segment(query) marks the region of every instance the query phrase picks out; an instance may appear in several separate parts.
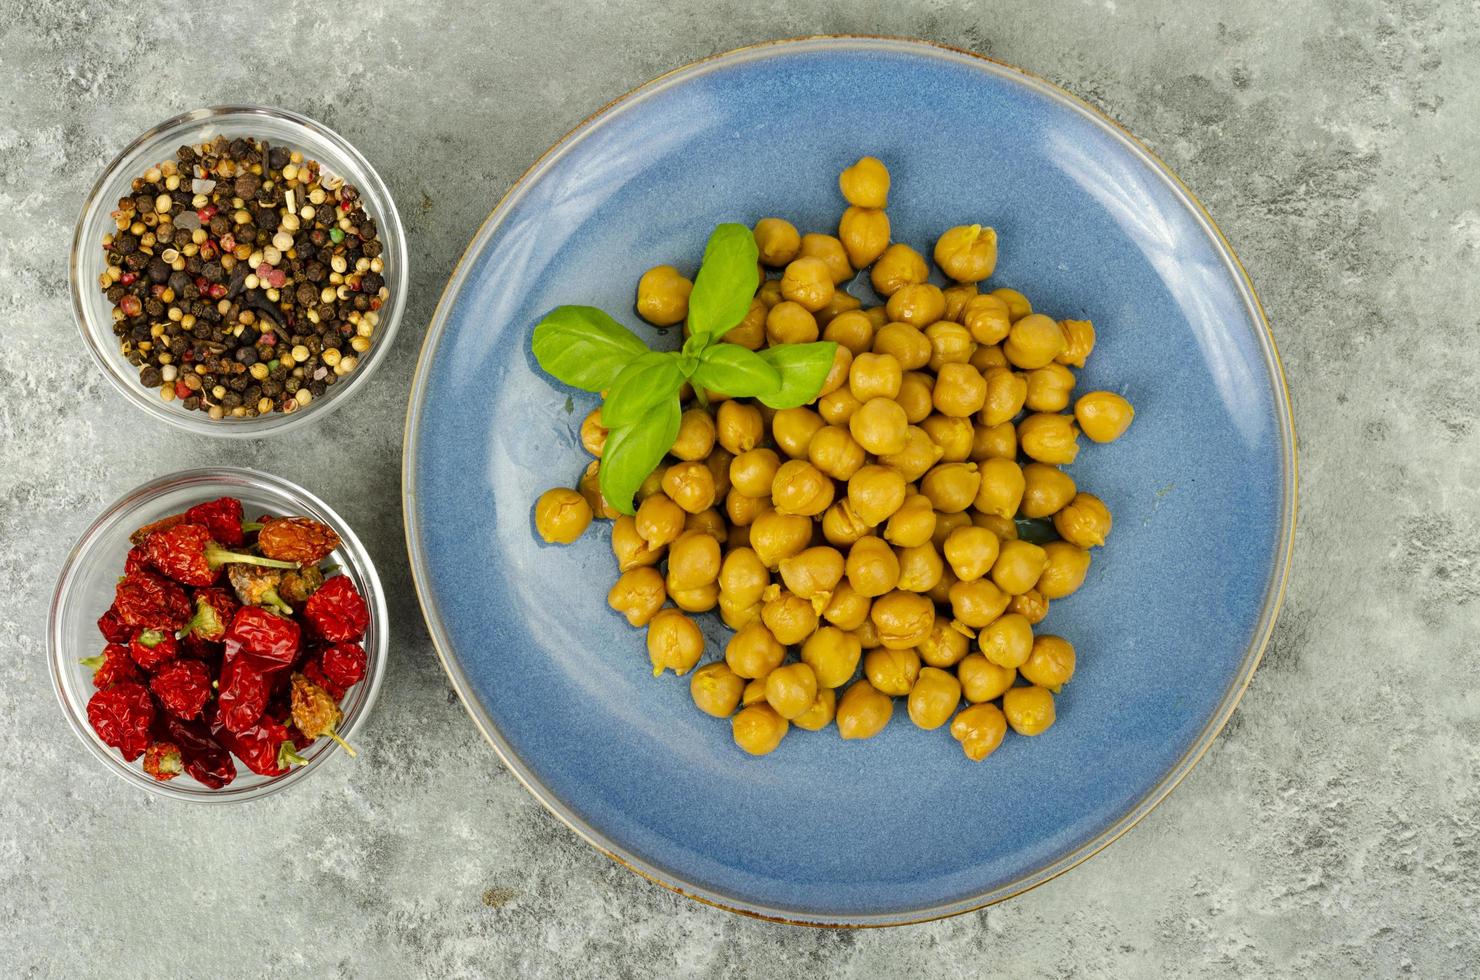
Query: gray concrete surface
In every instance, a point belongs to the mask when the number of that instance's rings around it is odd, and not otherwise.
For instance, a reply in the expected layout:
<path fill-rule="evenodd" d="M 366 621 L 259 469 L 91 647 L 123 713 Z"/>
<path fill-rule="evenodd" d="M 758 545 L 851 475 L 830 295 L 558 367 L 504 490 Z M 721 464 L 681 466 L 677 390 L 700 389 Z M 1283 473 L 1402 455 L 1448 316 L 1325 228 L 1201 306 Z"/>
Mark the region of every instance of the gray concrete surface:
<path fill-rule="evenodd" d="M 361 0 L 207 13 L 225 5 L 0 1 L 0 740 L 0 974 L 8 976 L 905 976 L 1459 976 L 1480 962 L 1480 627 L 1480 452 L 1476 263 L 1480 256 L 1480 7 L 1424 0 L 1006 2 L 757 0 L 680 4 Z M 866 933 L 778 928 L 689 903 L 614 866 L 546 815 L 496 762 L 446 685 L 412 599 L 400 528 L 397 461 L 407 389 L 419 340 L 449 269 L 487 210 L 546 145 L 611 97 L 679 63 L 760 39 L 819 31 L 918 35 L 971 48 L 1041 73 L 1100 106 L 1146 140 L 1200 195 L 1240 252 L 1266 303 L 1289 371 L 1302 447 L 1303 507 L 1293 581 L 1276 640 L 1230 728 L 1176 794 L 1117 845 L 1068 876 L 994 909 L 934 924 Z M 201 809 L 149 799 L 103 773 L 65 727 L 47 679 L 42 628 L 55 572 L 68 545 L 102 505 L 141 480 L 198 462 L 254 465 L 316 487 L 362 531 L 394 595 L 395 658 L 359 764 L 336 764 L 297 791 L 244 808 Z M 76 211 L 102 163 L 143 127 L 186 107 L 244 99 L 295 108 L 325 120 L 360 145 L 392 186 L 410 231 L 416 290 L 396 350 L 372 388 L 324 428 L 245 446 L 188 437 L 138 417 L 95 373 L 72 323 L 64 262 Z"/>

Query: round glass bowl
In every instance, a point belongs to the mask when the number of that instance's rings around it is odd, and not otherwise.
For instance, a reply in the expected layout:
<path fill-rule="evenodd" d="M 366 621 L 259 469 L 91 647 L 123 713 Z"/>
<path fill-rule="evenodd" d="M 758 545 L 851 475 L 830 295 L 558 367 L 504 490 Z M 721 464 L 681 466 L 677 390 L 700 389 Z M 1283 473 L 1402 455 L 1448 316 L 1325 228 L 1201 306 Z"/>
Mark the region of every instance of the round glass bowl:
<path fill-rule="evenodd" d="M 384 594 L 369 554 L 342 518 L 317 497 L 287 481 L 248 469 L 212 468 L 191 470 L 162 477 L 134 489 L 108 507 L 82 535 L 64 562 L 50 609 L 48 628 L 49 658 L 54 685 L 66 717 L 79 738 L 108 769 L 133 784 L 174 799 L 216 803 L 253 799 L 302 780 L 341 748 L 331 739 L 320 738 L 302 752 L 308 762 L 279 777 L 264 777 L 251 772 L 236 759 L 237 778 L 220 789 L 212 789 L 183 774 L 165 783 L 144 774 L 140 760 L 130 763 L 97 736 L 86 718 L 86 705 L 95 692 L 91 671 L 78 662 L 101 652 L 106 642 L 96 627 L 97 618 L 110 607 L 129 547 L 129 534 L 141 526 L 225 495 L 240 498 L 248 521 L 262 514 L 311 517 L 330 526 L 340 535 L 341 546 L 324 560 L 350 577 L 370 608 L 370 622 L 361 642 L 367 654 L 366 677 L 348 691 L 340 706 L 345 715 L 337 730 L 350 744 L 372 707 L 384 675 L 388 635 L 388 615 Z"/>
<path fill-rule="evenodd" d="M 215 436 L 256 437 L 303 426 L 311 418 L 321 418 L 364 385 L 389 352 L 405 306 L 409 278 L 404 228 L 387 188 L 365 158 L 340 135 L 313 120 L 286 110 L 249 106 L 222 106 L 194 110 L 164 121 L 135 139 L 108 165 L 87 199 L 75 232 L 68 269 L 75 313 L 89 352 L 115 387 L 145 412 L 187 430 Z M 357 367 L 307 406 L 288 415 L 277 411 L 253 418 L 211 420 L 205 412 L 184 410 L 178 400 L 165 402 L 157 389 L 146 388 L 139 382 L 138 369 L 124 358 L 112 329 L 112 306 L 98 284 L 107 262 L 101 243 L 104 235 L 117 230 L 112 214 L 120 198 L 130 193 L 132 181 L 163 161 L 175 159 L 180 145 L 207 142 L 220 134 L 230 138 L 252 136 L 297 151 L 321 164 L 322 172 L 337 175 L 359 190 L 364 207 L 377 223 L 383 248 L 383 275 L 389 292 L 370 350 L 360 357 Z"/>

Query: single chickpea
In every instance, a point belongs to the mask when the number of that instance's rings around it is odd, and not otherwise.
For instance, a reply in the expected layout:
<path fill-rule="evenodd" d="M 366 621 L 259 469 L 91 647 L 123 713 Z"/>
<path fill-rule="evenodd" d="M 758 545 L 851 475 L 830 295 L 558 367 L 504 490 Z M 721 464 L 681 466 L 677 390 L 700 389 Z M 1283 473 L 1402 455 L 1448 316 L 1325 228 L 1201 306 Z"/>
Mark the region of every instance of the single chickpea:
<path fill-rule="evenodd" d="M 673 266 L 661 265 L 648 270 L 639 280 L 636 305 L 639 315 L 654 326 L 667 327 L 682 322 L 688 315 L 688 299 L 693 287 L 692 282 L 681 274 Z"/>
<path fill-rule="evenodd" d="M 579 492 L 565 487 L 548 490 L 537 500 L 534 513 L 536 529 L 544 540 L 549 543 L 570 544 L 580 537 L 592 520 L 593 514 L 591 506 Z"/>

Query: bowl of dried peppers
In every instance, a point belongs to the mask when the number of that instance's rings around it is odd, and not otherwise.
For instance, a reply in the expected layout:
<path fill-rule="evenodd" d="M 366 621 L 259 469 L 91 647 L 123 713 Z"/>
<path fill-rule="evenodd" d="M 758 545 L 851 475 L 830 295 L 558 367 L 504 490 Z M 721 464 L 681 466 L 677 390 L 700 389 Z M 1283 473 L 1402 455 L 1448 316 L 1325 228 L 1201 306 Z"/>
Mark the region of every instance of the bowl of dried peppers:
<path fill-rule="evenodd" d="M 247 469 L 215 468 L 180 472 L 145 483 L 115 502 L 84 532 L 64 563 L 50 610 L 48 641 L 53 682 L 68 722 L 94 756 L 127 781 L 172 798 L 211 802 L 251 799 L 300 780 L 338 751 L 355 754 L 354 739 L 372 706 L 384 673 L 388 623 L 383 591 L 368 553 L 343 520 L 321 500 L 288 481 Z"/>

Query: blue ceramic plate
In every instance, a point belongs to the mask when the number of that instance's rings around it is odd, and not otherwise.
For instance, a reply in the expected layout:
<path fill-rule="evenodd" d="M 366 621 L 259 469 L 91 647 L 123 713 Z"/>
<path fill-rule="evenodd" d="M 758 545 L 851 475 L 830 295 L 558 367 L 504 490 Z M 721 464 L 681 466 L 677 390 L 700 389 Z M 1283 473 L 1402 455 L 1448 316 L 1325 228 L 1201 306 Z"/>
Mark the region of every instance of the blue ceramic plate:
<path fill-rule="evenodd" d="M 1228 718 L 1259 660 L 1279 604 L 1291 546 L 1295 465 L 1289 409 L 1276 353 L 1252 290 L 1230 250 L 1192 196 L 1138 143 L 1087 106 L 1044 81 L 969 54 L 904 40 L 816 38 L 747 48 L 674 71 L 614 103 L 565 138 L 519 181 L 482 227 L 451 279 L 427 336 L 412 392 L 404 458 L 405 513 L 412 567 L 430 630 L 451 680 L 498 754 L 543 804 L 599 849 L 663 885 L 728 908 L 794 922 L 867 925 L 919 920 L 976 908 L 1045 881 L 1105 846 L 1154 806 L 1196 762 Z M 842 209 L 836 174 L 864 152 L 884 159 L 894 175 L 889 209 L 895 236 L 926 253 L 943 228 L 977 220 L 999 229 L 1002 258 L 990 286 L 1012 285 L 1058 318 L 1092 318 L 1100 338 L 1080 386 L 1123 391 L 1138 408 L 1134 427 L 1115 445 L 1086 445 L 1071 473 L 1112 507 L 1116 530 L 1080 593 L 1054 605 L 1049 623 L 1079 650 L 1078 672 L 1059 700 L 1059 723 L 1042 738 L 1012 737 L 983 764 L 970 764 L 946 732 L 914 729 L 901 707 L 882 736 L 862 743 L 797 731 L 771 757 L 751 760 L 732 745 L 728 724 L 693 709 L 686 679 L 651 677 L 642 638 L 604 603 L 615 574 L 605 523 L 568 548 L 544 547 L 532 534 L 532 501 L 549 486 L 573 485 L 587 462 L 576 430 L 595 397 L 561 388 L 539 373 L 528 352 L 531 328 L 550 307 L 571 302 L 630 312 L 638 275 L 659 262 L 692 270 L 715 223 L 783 215 L 805 230 L 833 230 Z M 720 656 L 724 638 L 714 625 L 708 657 Z"/>

